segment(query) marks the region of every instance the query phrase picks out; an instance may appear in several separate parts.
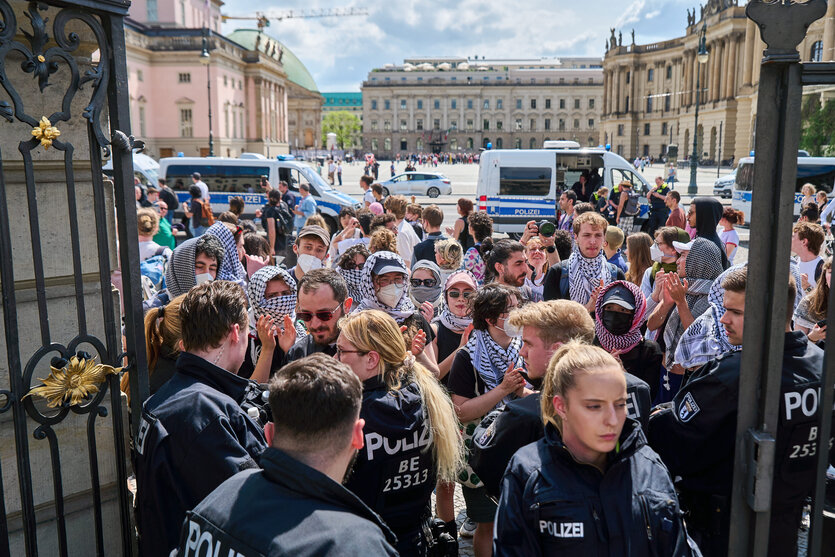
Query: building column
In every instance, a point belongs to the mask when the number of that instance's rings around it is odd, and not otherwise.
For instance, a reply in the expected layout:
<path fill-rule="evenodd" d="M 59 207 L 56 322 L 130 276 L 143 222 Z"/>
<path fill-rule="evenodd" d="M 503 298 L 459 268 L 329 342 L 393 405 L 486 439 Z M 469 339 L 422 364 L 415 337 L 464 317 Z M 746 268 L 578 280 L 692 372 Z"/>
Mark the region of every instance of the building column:
<path fill-rule="evenodd" d="M 728 84 L 730 80 L 730 76 L 729 72 L 732 46 L 732 38 L 729 38 L 724 41 L 723 50 L 723 62 L 721 70 L 720 68 L 721 76 L 721 91 L 718 96 L 721 98 L 728 98 Z"/>
<path fill-rule="evenodd" d="M 823 50 L 822 55 L 822 61 L 835 61 L 835 1 L 829 0 L 824 22 Z"/>
<path fill-rule="evenodd" d="M 608 70 L 604 70 L 603 74 L 604 84 L 603 93 L 603 97 L 602 114 L 605 116 L 608 112 L 608 100 L 609 96 L 608 93 L 608 89 L 610 85 L 609 72 Z M 513 102 L 512 98 L 508 102 Z"/>
<path fill-rule="evenodd" d="M 752 81 L 752 77 L 754 50 L 755 34 L 760 33 L 752 20 L 748 19 L 746 26 L 744 40 L 743 63 L 743 74 L 742 85 L 750 85 Z"/>
<path fill-rule="evenodd" d="M 614 98 L 614 112 L 620 113 L 621 109 L 621 86 L 622 80 L 621 76 L 622 72 L 620 67 L 618 66 L 615 71 L 616 71 L 616 84 Z"/>
<path fill-rule="evenodd" d="M 738 36 L 734 36 L 731 43 L 732 47 L 728 72 L 728 85 L 726 91 L 726 98 L 734 98 L 736 95 L 736 88 L 737 66 L 738 62 L 740 41 Z"/>

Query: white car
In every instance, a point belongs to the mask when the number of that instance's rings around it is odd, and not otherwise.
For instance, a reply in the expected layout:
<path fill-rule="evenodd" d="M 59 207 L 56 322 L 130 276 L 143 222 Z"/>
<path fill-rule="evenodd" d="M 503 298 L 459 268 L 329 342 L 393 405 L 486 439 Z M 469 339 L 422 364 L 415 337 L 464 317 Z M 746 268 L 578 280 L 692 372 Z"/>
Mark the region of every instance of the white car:
<path fill-rule="evenodd" d="M 401 194 L 406 195 L 425 195 L 431 198 L 436 198 L 440 195 L 451 195 L 452 191 L 450 180 L 442 174 L 423 172 L 406 172 L 401 174 L 396 175 L 389 180 L 380 183 L 383 189 L 384 196 Z"/>
<path fill-rule="evenodd" d="M 736 177 L 736 169 L 733 172 L 716 180 L 714 184 L 713 195 L 723 198 L 732 198 L 733 187 Z"/>

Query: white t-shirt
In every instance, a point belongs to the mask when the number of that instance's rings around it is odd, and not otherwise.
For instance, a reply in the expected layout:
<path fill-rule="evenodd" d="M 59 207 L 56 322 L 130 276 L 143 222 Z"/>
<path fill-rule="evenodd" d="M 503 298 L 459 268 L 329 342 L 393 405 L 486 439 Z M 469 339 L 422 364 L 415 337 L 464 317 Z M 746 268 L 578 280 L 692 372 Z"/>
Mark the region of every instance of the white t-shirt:
<path fill-rule="evenodd" d="M 803 262 L 798 259 L 798 269 L 800 274 L 806 274 L 810 285 L 815 285 L 815 271 L 818 264 L 824 259 L 819 256 L 807 262 Z"/>
<path fill-rule="evenodd" d="M 364 193 L 363 198 L 363 202 L 370 204 L 375 202 L 376 200 L 370 188 Z"/>
<path fill-rule="evenodd" d="M 210 201 L 209 189 L 207 185 L 201 180 L 194 183 L 200 188 L 201 192 L 201 199 L 206 201 Z"/>
<path fill-rule="evenodd" d="M 739 243 L 739 236 L 735 229 L 729 230 L 723 230 L 720 234 L 720 238 L 723 245 L 730 243 L 734 245 L 734 248 L 730 255 L 728 255 L 728 259 L 731 265 L 735 264 L 734 263 L 734 259 L 738 249 Z"/>
<path fill-rule="evenodd" d="M 407 268 L 409 268 L 414 251 L 414 247 L 420 240 L 409 222 L 403 219 L 398 226 L 397 243 L 397 248 L 400 255 L 406 264 Z"/>
<path fill-rule="evenodd" d="M 153 257 L 162 246 L 153 241 L 145 241 L 143 242 L 139 242 L 139 250 L 140 262 L 144 261 L 149 258 Z M 172 252 L 167 246 L 161 254 L 169 258 Z"/>

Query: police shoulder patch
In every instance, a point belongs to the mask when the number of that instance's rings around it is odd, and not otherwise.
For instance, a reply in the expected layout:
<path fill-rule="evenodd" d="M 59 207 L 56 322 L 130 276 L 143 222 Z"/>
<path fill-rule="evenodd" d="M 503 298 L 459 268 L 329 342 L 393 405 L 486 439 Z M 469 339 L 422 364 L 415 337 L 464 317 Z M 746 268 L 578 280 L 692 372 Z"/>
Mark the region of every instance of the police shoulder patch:
<path fill-rule="evenodd" d="M 476 436 L 474 437 L 475 443 L 479 448 L 486 448 L 490 443 L 494 435 L 495 431 L 495 426 L 496 422 L 494 419 L 487 428 L 480 432 L 476 431 Z"/>
<path fill-rule="evenodd" d="M 689 422 L 700 410 L 700 409 L 692 394 L 688 391 L 679 405 L 678 410 L 678 416 L 681 422 Z"/>

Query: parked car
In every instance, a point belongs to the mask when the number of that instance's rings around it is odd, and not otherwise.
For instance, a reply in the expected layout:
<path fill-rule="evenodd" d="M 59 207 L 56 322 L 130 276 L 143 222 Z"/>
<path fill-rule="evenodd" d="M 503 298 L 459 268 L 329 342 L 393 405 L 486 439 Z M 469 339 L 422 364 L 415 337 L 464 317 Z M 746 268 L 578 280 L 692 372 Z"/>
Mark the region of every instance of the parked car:
<path fill-rule="evenodd" d="M 406 195 L 426 195 L 431 198 L 436 198 L 440 195 L 451 195 L 452 189 L 450 179 L 441 174 L 422 172 L 406 172 L 394 176 L 390 180 L 379 182 L 383 189 L 384 196 L 401 194 Z"/>
<path fill-rule="evenodd" d="M 731 173 L 716 180 L 714 184 L 713 195 L 723 198 L 732 198 L 733 187 L 736 177 L 736 168 Z"/>

